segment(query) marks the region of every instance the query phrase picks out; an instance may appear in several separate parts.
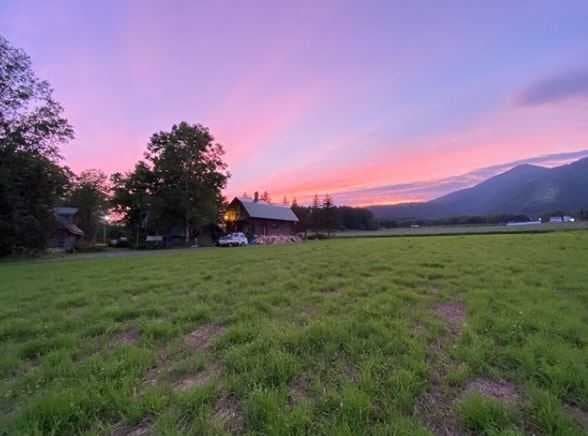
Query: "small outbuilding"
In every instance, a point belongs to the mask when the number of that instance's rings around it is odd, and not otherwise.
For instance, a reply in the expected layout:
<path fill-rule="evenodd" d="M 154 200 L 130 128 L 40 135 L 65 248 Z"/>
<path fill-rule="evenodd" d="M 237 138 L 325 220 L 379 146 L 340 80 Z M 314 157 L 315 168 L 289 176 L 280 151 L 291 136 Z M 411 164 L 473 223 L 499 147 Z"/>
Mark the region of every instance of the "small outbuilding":
<path fill-rule="evenodd" d="M 295 232 L 295 226 L 299 220 L 295 214 L 289 206 L 272 204 L 256 198 L 255 199 L 235 197 L 229 205 L 224 215 L 224 219 L 227 232 L 242 232 L 249 236 L 282 236 L 293 235 Z"/>
<path fill-rule="evenodd" d="M 575 222 L 575 218 L 567 215 L 563 215 L 561 216 L 554 216 L 550 217 L 549 222 L 552 223 L 570 223 Z"/>
<path fill-rule="evenodd" d="M 55 230 L 52 238 L 50 241 L 49 246 L 53 248 L 60 248 L 70 252 L 78 246 L 79 242 L 84 235 L 84 233 L 76 224 L 77 220 L 78 208 L 70 207 L 58 207 L 54 209 L 55 221 Z"/>

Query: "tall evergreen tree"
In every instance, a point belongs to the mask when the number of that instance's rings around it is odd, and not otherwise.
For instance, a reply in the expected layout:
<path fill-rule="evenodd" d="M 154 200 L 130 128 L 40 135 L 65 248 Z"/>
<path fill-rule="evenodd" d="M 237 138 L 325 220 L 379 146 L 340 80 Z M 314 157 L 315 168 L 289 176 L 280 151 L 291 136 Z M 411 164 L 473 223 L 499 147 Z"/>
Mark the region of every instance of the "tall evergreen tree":
<path fill-rule="evenodd" d="M 265 190 L 262 194 L 260 199 L 265 202 L 270 203 L 271 203 L 271 198 L 270 194 L 266 191 Z"/>
<path fill-rule="evenodd" d="M 316 236 L 319 232 L 321 227 L 322 222 L 321 211 L 321 204 L 319 198 L 316 193 L 313 198 L 310 215 L 312 229 Z"/>
<path fill-rule="evenodd" d="M 327 236 L 330 237 L 336 226 L 336 209 L 329 194 L 326 194 L 323 200 L 322 207 L 323 223 L 325 228 L 327 232 Z"/>

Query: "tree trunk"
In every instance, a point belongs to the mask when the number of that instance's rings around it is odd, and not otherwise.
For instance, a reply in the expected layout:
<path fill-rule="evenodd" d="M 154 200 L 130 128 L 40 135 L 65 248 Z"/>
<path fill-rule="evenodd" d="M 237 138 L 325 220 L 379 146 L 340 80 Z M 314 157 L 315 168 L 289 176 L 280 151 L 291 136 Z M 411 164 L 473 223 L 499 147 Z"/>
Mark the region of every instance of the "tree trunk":
<path fill-rule="evenodd" d="M 188 245 L 190 241 L 191 226 L 187 218 L 186 220 L 185 227 L 185 241 L 186 245 Z"/>

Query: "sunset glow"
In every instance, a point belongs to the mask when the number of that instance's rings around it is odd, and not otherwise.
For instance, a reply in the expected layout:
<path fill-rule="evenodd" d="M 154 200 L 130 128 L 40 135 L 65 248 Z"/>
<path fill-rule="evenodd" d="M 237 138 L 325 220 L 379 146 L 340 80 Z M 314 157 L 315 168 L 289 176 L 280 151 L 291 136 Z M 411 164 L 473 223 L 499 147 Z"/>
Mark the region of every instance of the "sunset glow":
<path fill-rule="evenodd" d="M 481 2 L 473 9 L 470 2 L 454 1 L 442 6 L 435 2 L 215 2 L 111 1 L 97 2 L 8 0 L 0 4 L 0 30 L 5 37 L 30 55 L 36 71 L 54 87 L 56 97 L 76 131 L 76 139 L 62 148 L 65 163 L 76 171 L 97 167 L 109 173 L 129 170 L 142 155 L 151 134 L 183 120 L 208 126 L 217 140 L 225 146 L 231 176 L 226 196 L 267 190 L 277 202 L 285 196 L 307 203 L 315 194 L 332 194 L 338 204 L 364 205 L 426 200 L 476 183 L 522 160 L 550 166 L 588 155 L 588 139 L 588 3 L 584 1 L 556 2 Z"/>

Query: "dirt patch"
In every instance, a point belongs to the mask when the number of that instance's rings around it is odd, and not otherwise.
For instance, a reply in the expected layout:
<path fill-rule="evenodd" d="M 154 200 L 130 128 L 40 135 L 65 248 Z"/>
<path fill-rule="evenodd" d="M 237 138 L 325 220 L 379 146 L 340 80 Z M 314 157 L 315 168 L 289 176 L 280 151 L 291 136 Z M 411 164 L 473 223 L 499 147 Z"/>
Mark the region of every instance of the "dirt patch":
<path fill-rule="evenodd" d="M 434 309 L 435 313 L 443 320 L 447 323 L 450 329 L 453 334 L 457 334 L 461 333 L 465 319 L 465 307 L 463 303 L 455 302 L 448 302 L 446 303 L 441 303 L 435 306 Z"/>
<path fill-rule="evenodd" d="M 338 294 L 340 291 L 339 287 L 334 285 L 327 285 L 319 288 L 319 290 L 321 293 L 328 294 Z"/>
<path fill-rule="evenodd" d="M 291 406 L 295 404 L 305 400 L 308 396 L 309 390 L 309 381 L 306 376 L 302 375 L 295 378 L 291 381 L 288 387 L 288 401 Z"/>
<path fill-rule="evenodd" d="M 305 318 L 313 318 L 317 316 L 319 312 L 318 308 L 314 306 L 308 305 L 303 308 L 302 312 Z"/>
<path fill-rule="evenodd" d="M 224 327 L 219 325 L 213 324 L 207 324 L 202 326 L 190 333 L 184 337 L 184 344 L 192 350 L 197 351 L 202 351 L 207 349 L 211 344 L 212 340 L 216 337 L 220 335 L 224 332 Z"/>
<path fill-rule="evenodd" d="M 148 436 L 152 435 L 152 424 L 151 420 L 146 418 L 136 425 L 132 426 L 121 424 L 117 425 L 112 432 L 110 436 Z"/>
<path fill-rule="evenodd" d="M 459 426 L 457 417 L 452 407 L 452 394 L 446 390 L 443 385 L 433 384 L 417 401 L 415 408 L 415 413 L 430 431 L 437 436 L 452 436 L 460 434 L 458 430 Z"/>
<path fill-rule="evenodd" d="M 115 334 L 112 341 L 116 344 L 121 344 L 130 345 L 134 344 L 138 342 L 140 338 L 140 330 L 136 327 L 131 327 Z"/>
<path fill-rule="evenodd" d="M 570 416 L 582 429 L 588 433 L 588 412 L 577 407 L 570 405 L 565 405 L 564 410 L 568 416 Z"/>
<path fill-rule="evenodd" d="M 358 383 L 360 379 L 360 374 L 358 368 L 349 363 L 347 363 L 343 368 L 343 373 L 345 377 L 353 383 Z"/>
<path fill-rule="evenodd" d="M 427 347 L 426 360 L 430 368 L 428 389 L 419 397 L 416 403 L 414 413 L 434 435 L 447 436 L 460 434 L 459 423 L 453 405 L 459 396 L 459 392 L 451 387 L 448 382 L 448 377 L 449 370 L 453 363 L 451 358 L 447 351 L 455 344 L 462 332 L 465 319 L 465 308 L 463 303 L 457 302 L 438 303 L 433 309 L 437 316 L 447 324 L 448 331 L 437 336 Z"/>
<path fill-rule="evenodd" d="M 484 396 L 510 403 L 515 403 L 521 398 L 515 385 L 509 382 L 502 380 L 493 380 L 485 378 L 478 378 L 469 382 L 466 386 L 464 392 L 464 396 L 469 393 L 476 392 Z"/>
<path fill-rule="evenodd" d="M 214 364 L 196 374 L 185 375 L 179 378 L 174 384 L 174 390 L 179 391 L 186 391 L 191 389 L 195 387 L 206 385 L 219 375 L 221 371 L 220 365 Z"/>
<path fill-rule="evenodd" d="M 187 352 L 189 353 L 206 351 L 210 346 L 215 338 L 224 333 L 224 327 L 216 324 L 206 324 L 183 337 L 183 346 L 178 350 L 173 351 L 165 350 L 161 351 L 156 365 L 147 372 L 144 383 L 148 385 L 155 385 L 163 374 L 167 372 L 172 364 L 174 358 Z M 177 390 L 186 390 L 194 386 L 202 385 L 208 383 L 208 379 L 216 375 L 221 370 L 216 369 L 221 367 L 215 362 L 211 363 L 210 375 L 207 370 L 200 373 L 187 376 L 177 381 L 174 385 Z"/>
<path fill-rule="evenodd" d="M 242 434 L 244 422 L 240 405 L 238 398 L 233 395 L 223 395 L 215 402 L 213 420 L 226 431 L 231 434 Z"/>

